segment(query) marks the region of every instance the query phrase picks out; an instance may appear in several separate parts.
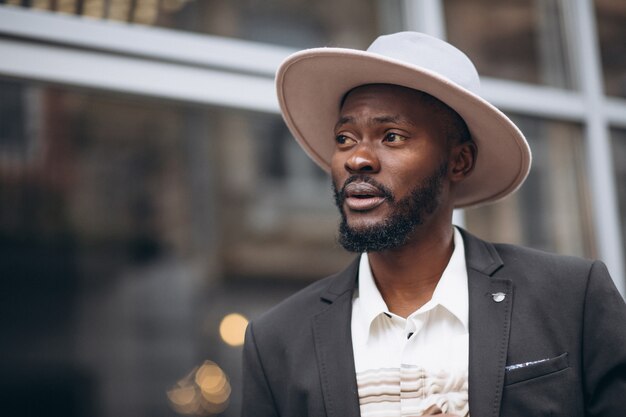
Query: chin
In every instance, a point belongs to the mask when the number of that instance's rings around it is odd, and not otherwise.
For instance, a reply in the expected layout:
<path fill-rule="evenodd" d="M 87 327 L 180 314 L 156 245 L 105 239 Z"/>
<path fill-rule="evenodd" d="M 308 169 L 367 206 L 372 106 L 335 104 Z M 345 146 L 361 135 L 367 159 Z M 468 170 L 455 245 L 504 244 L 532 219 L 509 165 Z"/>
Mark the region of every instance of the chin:
<path fill-rule="evenodd" d="M 378 215 L 374 215 L 370 213 L 365 214 L 363 213 L 359 214 L 351 213 L 346 215 L 346 222 L 349 228 L 357 232 L 369 230 L 376 227 L 381 227 L 388 223 L 388 219 L 382 216 Z"/>

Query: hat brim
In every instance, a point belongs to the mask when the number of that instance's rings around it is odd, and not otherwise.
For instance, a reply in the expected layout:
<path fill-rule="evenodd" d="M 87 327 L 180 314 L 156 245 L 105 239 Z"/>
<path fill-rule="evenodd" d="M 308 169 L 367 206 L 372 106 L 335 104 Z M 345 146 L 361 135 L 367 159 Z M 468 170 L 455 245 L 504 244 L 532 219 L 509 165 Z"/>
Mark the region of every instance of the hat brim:
<path fill-rule="evenodd" d="M 496 201 L 515 191 L 527 177 L 531 163 L 530 149 L 522 133 L 506 115 L 477 95 L 449 80 L 423 68 L 369 52 L 339 48 L 316 48 L 295 53 L 285 60 L 278 70 L 276 80 L 278 100 L 286 124 L 306 153 L 325 171 L 330 172 L 330 163 L 334 150 L 333 128 L 339 117 L 340 101 L 345 93 L 358 86 L 368 84 L 394 84 L 426 92 L 444 102 L 458 113 L 465 121 L 478 148 L 478 154 L 473 172 L 459 187 L 455 201 L 455 207 L 460 208 L 480 205 Z"/>

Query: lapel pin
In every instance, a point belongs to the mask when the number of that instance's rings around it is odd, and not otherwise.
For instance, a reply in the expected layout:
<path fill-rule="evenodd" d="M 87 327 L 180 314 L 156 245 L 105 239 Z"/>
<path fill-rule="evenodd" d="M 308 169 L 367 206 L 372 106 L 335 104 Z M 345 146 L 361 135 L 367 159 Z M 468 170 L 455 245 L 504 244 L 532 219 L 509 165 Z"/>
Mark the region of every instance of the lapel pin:
<path fill-rule="evenodd" d="M 494 302 L 499 303 L 505 300 L 506 294 L 501 292 L 496 292 L 498 293 L 493 293 L 492 296 Z"/>

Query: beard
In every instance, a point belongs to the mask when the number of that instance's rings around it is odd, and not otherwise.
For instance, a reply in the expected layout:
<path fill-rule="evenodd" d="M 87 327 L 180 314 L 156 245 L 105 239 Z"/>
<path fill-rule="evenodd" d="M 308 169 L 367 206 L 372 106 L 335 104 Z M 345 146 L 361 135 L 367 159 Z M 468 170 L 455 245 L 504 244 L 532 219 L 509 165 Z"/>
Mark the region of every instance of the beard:
<path fill-rule="evenodd" d="M 397 201 L 390 190 L 370 177 L 362 174 L 350 176 L 339 191 L 333 180 L 333 187 L 335 202 L 341 214 L 341 221 L 339 227 L 338 241 L 346 250 L 359 253 L 380 251 L 398 248 L 406 244 L 415 228 L 419 225 L 423 224 L 426 217 L 434 212 L 439 205 L 442 188 L 442 180 L 447 171 L 448 165 L 445 161 L 432 176 L 426 178 L 419 184 L 405 197 Z M 391 208 L 391 212 L 389 216 L 377 224 L 357 228 L 351 227 L 348 223 L 344 208 L 345 195 L 344 190 L 347 185 L 356 181 L 366 182 L 377 187 L 383 194 Z"/>

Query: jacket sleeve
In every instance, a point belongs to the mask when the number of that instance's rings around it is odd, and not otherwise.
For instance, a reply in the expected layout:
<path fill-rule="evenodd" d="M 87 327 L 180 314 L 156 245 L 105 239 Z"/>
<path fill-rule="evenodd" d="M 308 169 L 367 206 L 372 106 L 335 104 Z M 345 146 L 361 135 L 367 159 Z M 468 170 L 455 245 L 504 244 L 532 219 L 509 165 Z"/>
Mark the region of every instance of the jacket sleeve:
<path fill-rule="evenodd" d="M 243 393 L 241 417 L 278 417 L 278 413 L 275 406 L 272 394 L 262 363 L 254 336 L 252 325 L 250 322 L 246 331 L 245 341 L 243 351 Z"/>
<path fill-rule="evenodd" d="M 593 417 L 623 417 L 626 409 L 626 304 L 614 285 L 604 264 L 596 261 L 591 268 L 588 279 L 585 300 L 583 324 L 583 339 L 582 344 L 585 390 L 586 416 Z"/>

